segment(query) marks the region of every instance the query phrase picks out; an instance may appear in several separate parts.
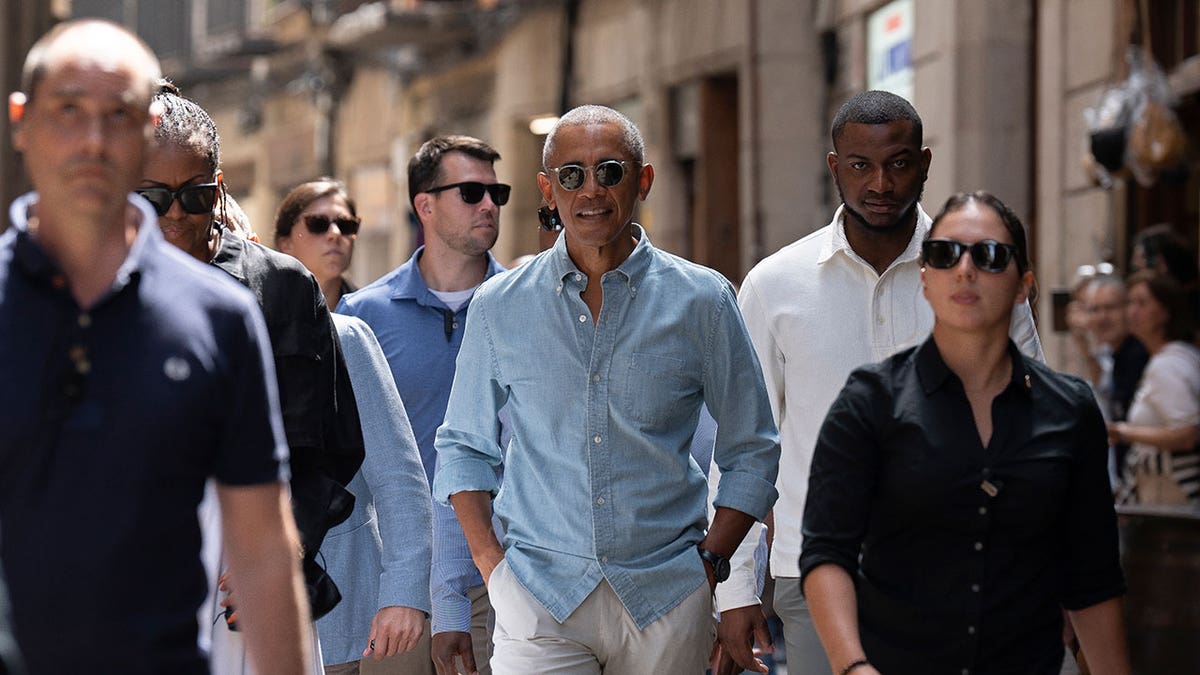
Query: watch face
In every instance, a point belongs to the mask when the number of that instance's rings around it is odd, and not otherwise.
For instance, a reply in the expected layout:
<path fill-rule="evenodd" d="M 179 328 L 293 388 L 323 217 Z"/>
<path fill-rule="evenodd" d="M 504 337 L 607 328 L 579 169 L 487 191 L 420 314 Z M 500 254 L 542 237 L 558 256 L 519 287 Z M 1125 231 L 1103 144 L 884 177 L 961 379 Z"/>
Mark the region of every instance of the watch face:
<path fill-rule="evenodd" d="M 700 556 L 712 566 L 714 581 L 718 583 L 725 581 L 729 576 L 731 571 L 731 567 L 729 559 L 722 557 L 717 554 L 699 547 Z"/>
<path fill-rule="evenodd" d="M 730 574 L 731 568 L 729 560 L 725 558 L 718 558 L 717 564 L 714 567 L 714 580 L 719 583 L 727 580 Z"/>

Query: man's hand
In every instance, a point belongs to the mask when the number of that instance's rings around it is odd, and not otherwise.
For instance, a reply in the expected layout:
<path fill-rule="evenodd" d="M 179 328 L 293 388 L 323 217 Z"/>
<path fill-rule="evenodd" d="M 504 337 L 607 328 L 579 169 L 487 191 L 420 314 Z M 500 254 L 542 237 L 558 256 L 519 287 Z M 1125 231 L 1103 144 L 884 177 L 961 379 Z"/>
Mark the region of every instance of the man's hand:
<path fill-rule="evenodd" d="M 229 574 L 226 572 L 218 577 L 218 589 L 226 594 L 218 604 L 226 610 L 225 619 L 230 630 L 236 630 L 235 624 L 237 617 L 234 596 L 231 584 L 229 582 Z"/>
<path fill-rule="evenodd" d="M 760 653 L 769 653 L 774 651 L 766 620 L 760 606 L 752 605 L 732 609 L 721 612 L 717 635 L 714 675 L 733 675 L 744 670 L 763 673 L 768 672 L 768 668 L 762 660 L 756 657 L 753 647 L 757 643 Z"/>
<path fill-rule="evenodd" d="M 417 645 L 424 628 L 425 616 L 422 611 L 408 607 L 390 606 L 380 609 L 372 620 L 368 643 L 362 654 L 364 658 L 371 657 L 378 660 L 411 650 Z"/>
<path fill-rule="evenodd" d="M 431 653 L 436 669 L 437 675 L 455 675 L 459 672 L 456 667 L 455 662 L 456 657 L 461 658 L 463 669 L 468 675 L 476 675 L 477 671 L 472 644 L 470 632 L 449 631 L 436 633 L 432 636 L 431 647 Z"/>

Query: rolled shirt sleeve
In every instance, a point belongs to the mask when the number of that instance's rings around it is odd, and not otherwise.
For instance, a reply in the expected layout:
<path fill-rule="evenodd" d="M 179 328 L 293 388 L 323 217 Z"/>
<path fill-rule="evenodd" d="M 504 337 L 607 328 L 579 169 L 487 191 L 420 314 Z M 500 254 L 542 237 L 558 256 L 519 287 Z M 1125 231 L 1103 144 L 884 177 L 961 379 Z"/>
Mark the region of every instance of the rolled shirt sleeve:
<path fill-rule="evenodd" d="M 705 401 L 718 425 L 712 460 L 720 468 L 721 480 L 713 501 L 714 506 L 730 508 L 749 514 L 759 521 L 765 518 L 779 495 L 775 487 L 779 458 L 779 441 L 759 362 L 735 301 L 732 287 L 725 282 L 719 299 L 717 315 L 707 341 L 704 380 Z"/>
<path fill-rule="evenodd" d="M 500 490 L 496 469 L 502 462 L 498 413 L 507 399 L 507 392 L 501 387 L 499 368 L 493 356 L 491 337 L 488 330 L 485 304 L 477 293 L 467 318 L 462 345 L 456 363 L 455 375 L 444 421 L 437 431 L 435 442 L 438 468 L 434 478 L 433 497 L 448 506 L 450 494 L 467 491 L 483 491 L 494 495 Z"/>
<path fill-rule="evenodd" d="M 441 503 L 434 503 L 433 571 L 430 589 L 433 604 L 432 633 L 451 632 L 469 632 L 471 627 L 471 601 L 467 594 L 468 589 L 483 584 L 482 578 L 473 561 L 469 547 L 452 508 Z"/>
<path fill-rule="evenodd" d="M 745 328 L 757 355 L 767 396 L 776 425 L 779 424 L 784 402 L 784 372 L 782 356 L 775 343 L 773 334 L 767 324 L 767 314 L 764 310 L 761 299 L 753 285 L 753 277 L 747 277 L 738 296 L 738 304 Z M 727 581 L 717 586 L 715 597 L 718 611 L 759 604 L 757 589 L 755 554 L 765 526 L 757 519 L 731 558 L 731 572 Z M 709 470 L 710 506 L 717 499 L 722 477 L 720 468 L 714 460 Z"/>

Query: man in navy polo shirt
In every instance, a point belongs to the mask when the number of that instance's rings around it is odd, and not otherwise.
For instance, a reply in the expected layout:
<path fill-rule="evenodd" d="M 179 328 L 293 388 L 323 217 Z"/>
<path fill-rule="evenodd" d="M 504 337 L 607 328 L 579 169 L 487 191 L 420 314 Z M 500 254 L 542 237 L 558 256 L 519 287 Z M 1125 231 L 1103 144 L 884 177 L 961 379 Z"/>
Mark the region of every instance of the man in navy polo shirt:
<path fill-rule="evenodd" d="M 207 663 L 196 645 L 196 612 L 205 594 L 196 511 L 207 477 L 217 478 L 229 567 L 238 581 L 239 617 L 260 673 L 305 673 L 308 650 L 297 536 L 284 491 L 287 456 L 264 323 L 250 293 L 166 244 L 146 203 L 129 192 L 139 180 L 157 113 L 150 106 L 151 87 L 160 74 L 158 61 L 142 41 L 112 23 L 89 20 L 60 24 L 33 46 L 24 65 L 21 89 L 8 100 L 14 143 L 36 190 L 15 201 L 9 211 L 14 226 L 0 237 L 0 462 L 0 555 L 10 587 L 16 637 L 31 672 L 208 673 Z"/>

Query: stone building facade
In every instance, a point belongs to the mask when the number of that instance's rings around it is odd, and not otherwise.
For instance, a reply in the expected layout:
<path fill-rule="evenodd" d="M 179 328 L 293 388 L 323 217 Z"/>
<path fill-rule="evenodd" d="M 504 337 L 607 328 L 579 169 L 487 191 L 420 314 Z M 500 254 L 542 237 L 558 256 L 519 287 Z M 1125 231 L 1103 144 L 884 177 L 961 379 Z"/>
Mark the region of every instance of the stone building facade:
<path fill-rule="evenodd" d="M 1133 231 L 1167 218 L 1195 241 L 1198 224 L 1194 178 L 1144 189 L 1125 180 L 1108 189 L 1093 186 L 1082 166 L 1085 133 L 1082 114 L 1120 70 L 1113 56 L 1128 37 L 1128 0 L 194 0 L 169 3 L 141 0 L 72 0 L 69 12 L 113 18 L 138 28 L 162 56 L 173 79 L 214 114 L 223 135 L 223 163 L 230 185 L 268 242 L 277 201 L 296 182 L 330 173 L 347 182 L 365 217 L 352 277 L 369 282 L 402 261 L 420 240 L 408 210 L 405 164 L 421 141 L 436 133 L 469 133 L 488 140 L 502 153 L 498 177 L 514 186 L 495 253 L 505 262 L 536 249 L 537 173 L 543 137 L 531 130 L 530 122 L 584 102 L 608 104 L 627 113 L 644 130 L 657 181 L 639 216 L 658 245 L 714 267 L 736 282 L 762 257 L 827 223 L 839 199 L 825 166 L 830 117 L 845 97 L 876 84 L 881 54 L 923 117 L 933 161 L 923 201 L 931 213 L 954 191 L 987 188 L 1013 206 L 1030 227 L 1040 291 L 1037 308 L 1050 363 L 1061 368 L 1077 368 L 1064 333 L 1055 331 L 1055 299 L 1081 264 L 1109 260 L 1123 268 Z M 1181 81 L 1183 123 L 1195 135 L 1186 65 L 1196 53 L 1196 0 L 1154 0 L 1150 20 L 1164 67 Z"/>

